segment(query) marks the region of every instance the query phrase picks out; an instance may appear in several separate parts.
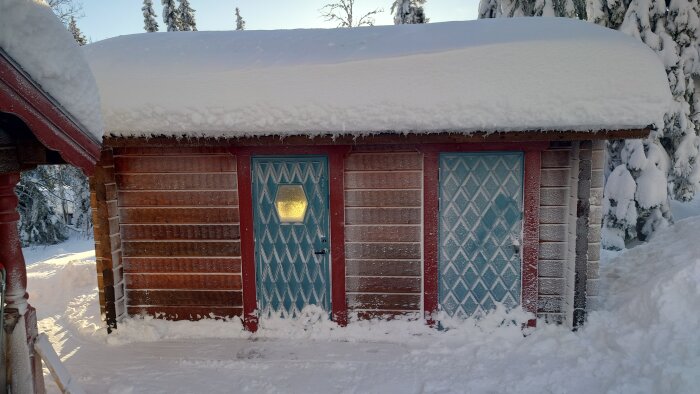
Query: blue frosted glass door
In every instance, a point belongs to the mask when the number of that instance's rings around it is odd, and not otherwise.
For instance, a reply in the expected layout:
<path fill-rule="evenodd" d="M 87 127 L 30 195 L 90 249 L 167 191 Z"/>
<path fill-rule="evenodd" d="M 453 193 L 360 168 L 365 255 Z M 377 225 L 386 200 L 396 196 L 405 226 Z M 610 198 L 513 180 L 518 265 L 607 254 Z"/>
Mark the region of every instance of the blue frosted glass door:
<path fill-rule="evenodd" d="M 508 306 L 518 306 L 521 296 L 521 256 L 519 250 L 522 229 L 523 155 L 516 152 L 515 153 L 458 153 L 440 154 L 440 203 L 439 292 L 440 308 L 449 315 L 463 317 L 482 314 L 493 308 L 498 301 Z"/>
<path fill-rule="evenodd" d="M 285 317 L 295 317 L 307 305 L 317 305 L 330 312 L 329 219 L 328 166 L 326 157 L 312 156 L 294 157 L 253 157 L 252 162 L 252 179 L 255 243 L 256 283 L 258 306 L 261 315 L 279 314 Z"/>

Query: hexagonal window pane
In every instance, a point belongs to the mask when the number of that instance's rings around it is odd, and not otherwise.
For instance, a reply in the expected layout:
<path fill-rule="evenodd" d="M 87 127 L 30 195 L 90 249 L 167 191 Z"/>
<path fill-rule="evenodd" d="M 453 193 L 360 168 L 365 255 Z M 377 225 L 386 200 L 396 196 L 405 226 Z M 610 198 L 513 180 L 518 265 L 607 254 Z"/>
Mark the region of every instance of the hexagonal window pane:
<path fill-rule="evenodd" d="M 282 185 L 279 186 L 275 200 L 275 206 L 280 222 L 287 223 L 298 222 L 302 222 L 305 216 L 308 204 L 306 196 L 302 185 Z"/>

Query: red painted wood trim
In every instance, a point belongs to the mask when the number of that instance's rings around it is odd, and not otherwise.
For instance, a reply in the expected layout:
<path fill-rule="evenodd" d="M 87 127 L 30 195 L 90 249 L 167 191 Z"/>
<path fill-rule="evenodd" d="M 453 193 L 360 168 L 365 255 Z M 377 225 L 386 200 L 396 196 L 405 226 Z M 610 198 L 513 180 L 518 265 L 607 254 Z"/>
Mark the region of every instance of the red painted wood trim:
<path fill-rule="evenodd" d="M 302 146 L 282 145 L 271 145 L 269 146 L 233 146 L 230 150 L 235 154 L 246 154 L 251 156 L 260 155 L 325 155 L 330 156 L 337 152 L 349 152 L 350 146 L 345 145 L 341 146 L 327 145 Z"/>
<path fill-rule="evenodd" d="M 90 175 L 100 155 L 100 143 L 90 136 L 68 116 L 66 112 L 51 99 L 49 95 L 35 84 L 31 79 L 0 53 L 0 111 L 13 114 L 22 119 L 36 137 L 40 141 L 49 149 L 58 151 L 65 161 L 78 167 Z"/>
<path fill-rule="evenodd" d="M 346 285 L 345 236 L 344 223 L 345 225 L 344 181 L 345 155 L 348 150 L 335 149 L 329 156 L 329 162 L 330 182 L 329 186 L 330 198 L 330 208 L 331 260 L 331 286 L 332 292 L 331 297 L 332 312 L 333 318 L 339 325 L 343 326 L 347 325 L 348 316 L 346 292 Z"/>
<path fill-rule="evenodd" d="M 541 157 L 541 151 L 526 151 L 524 161 L 524 212 L 522 256 L 523 260 L 522 275 L 522 295 L 521 304 L 524 310 L 536 314 L 538 299 L 538 265 L 539 243 L 539 217 L 540 195 Z M 534 326 L 536 320 L 530 320 L 527 325 Z"/>
<path fill-rule="evenodd" d="M 472 143 L 435 144 L 429 144 L 419 145 L 418 149 L 423 152 L 472 152 L 495 151 L 540 151 L 548 148 L 550 143 L 547 141 L 535 141 L 531 142 L 494 142 Z"/>
<path fill-rule="evenodd" d="M 438 308 L 438 297 L 439 275 L 438 271 L 439 235 L 439 151 L 429 151 L 424 153 L 424 166 L 423 170 L 424 174 L 423 187 L 424 194 L 423 209 L 424 222 L 423 225 L 424 282 L 424 313 L 426 320 L 430 325 L 434 325 L 433 313 L 437 312 Z"/>
<path fill-rule="evenodd" d="M 246 330 L 253 332 L 257 331 L 258 323 L 258 319 L 256 313 L 257 305 L 255 267 L 255 250 L 253 210 L 251 174 L 251 158 L 249 154 L 241 153 L 237 153 L 237 169 L 239 201 L 240 223 L 242 285 L 243 295 L 243 316 L 244 326 Z"/>

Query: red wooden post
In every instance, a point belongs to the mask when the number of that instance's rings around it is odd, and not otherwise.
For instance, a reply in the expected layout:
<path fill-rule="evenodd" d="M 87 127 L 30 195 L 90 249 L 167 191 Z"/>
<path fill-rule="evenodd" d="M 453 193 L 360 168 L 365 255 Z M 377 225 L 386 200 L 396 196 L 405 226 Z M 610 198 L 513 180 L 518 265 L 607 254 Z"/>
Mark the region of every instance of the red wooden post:
<path fill-rule="evenodd" d="M 255 267 L 255 246 L 253 220 L 253 208 L 251 174 L 251 155 L 246 153 L 237 152 L 237 165 L 240 223 L 241 251 L 242 286 L 243 294 L 243 319 L 246 330 L 253 332 L 257 331 L 258 325 L 258 319 L 255 313 L 257 306 Z"/>
<path fill-rule="evenodd" d="M 331 285 L 332 291 L 331 300 L 333 320 L 342 326 L 347 325 L 348 320 L 345 276 L 346 272 L 345 268 L 345 227 L 344 180 L 344 170 L 345 154 L 348 150 L 341 147 L 341 149 L 333 149 L 329 155 L 329 163 L 330 183 L 329 187 L 330 201 L 329 209 L 330 213 L 331 255 L 331 274 L 332 272 Z"/>
<path fill-rule="evenodd" d="M 15 188 L 20 178 L 20 173 L 5 173 L 0 175 L 0 262 L 6 270 L 7 283 L 6 288 L 6 316 L 24 320 L 25 335 L 28 343 L 26 355 L 23 349 L 8 349 L 11 353 L 11 364 L 23 368 L 29 368 L 25 372 L 33 378 L 31 382 L 12 381 L 13 389 L 18 391 L 29 387 L 20 385 L 27 384 L 33 385 L 34 392 L 44 392 L 43 374 L 39 357 L 34 354 L 33 344 L 38 334 L 36 312 L 28 303 L 26 266 L 24 260 L 17 226 L 19 218 L 17 210 L 18 199 L 15 193 Z"/>
<path fill-rule="evenodd" d="M 539 244 L 539 217 L 540 195 L 541 150 L 529 150 L 525 152 L 524 165 L 524 212 L 523 235 L 523 256 L 522 279 L 522 298 L 521 303 L 524 310 L 536 314 L 538 298 L 538 266 Z M 535 327 L 536 319 L 528 321 L 528 326 Z"/>
<path fill-rule="evenodd" d="M 2 242 L 0 246 L 0 261 L 5 267 L 7 274 L 6 301 L 8 309 L 17 309 L 21 315 L 25 314 L 28 305 L 27 301 L 28 297 L 26 290 L 27 284 L 27 279 L 25 262 L 23 257 L 17 224 L 19 217 L 17 210 L 18 199 L 15 193 L 15 188 L 20 178 L 20 173 L 0 174 L 0 238 Z"/>
<path fill-rule="evenodd" d="M 423 205 L 424 227 L 424 243 L 423 247 L 424 259 L 424 314 L 428 324 L 433 325 L 432 314 L 438 310 L 438 295 L 439 277 L 438 273 L 439 211 L 439 151 L 424 151 L 424 180 L 423 184 L 424 200 Z"/>

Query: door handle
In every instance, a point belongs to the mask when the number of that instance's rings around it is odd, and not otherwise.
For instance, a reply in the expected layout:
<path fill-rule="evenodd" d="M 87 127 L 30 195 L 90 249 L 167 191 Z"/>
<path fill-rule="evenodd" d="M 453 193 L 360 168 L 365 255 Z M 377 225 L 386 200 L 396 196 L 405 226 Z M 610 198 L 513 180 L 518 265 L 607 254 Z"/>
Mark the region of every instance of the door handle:
<path fill-rule="evenodd" d="M 323 249 L 319 251 L 314 251 L 314 254 L 317 255 L 324 255 L 328 252 L 327 251 L 326 249 Z"/>

